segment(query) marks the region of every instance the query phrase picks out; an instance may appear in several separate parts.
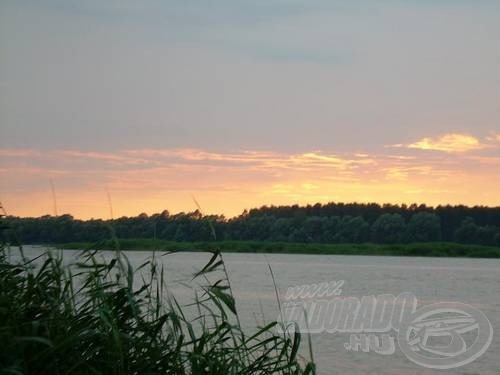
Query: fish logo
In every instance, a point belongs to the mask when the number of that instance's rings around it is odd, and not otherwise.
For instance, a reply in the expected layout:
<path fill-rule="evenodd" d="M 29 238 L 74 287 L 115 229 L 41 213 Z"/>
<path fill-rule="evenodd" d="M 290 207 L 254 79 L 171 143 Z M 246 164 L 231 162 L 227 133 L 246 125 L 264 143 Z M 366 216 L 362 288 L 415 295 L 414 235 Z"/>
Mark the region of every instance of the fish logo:
<path fill-rule="evenodd" d="M 410 360 L 424 367 L 438 369 L 449 369 L 459 367 L 469 363 L 480 357 L 488 348 L 492 342 L 493 331 L 490 321 L 481 311 L 467 304 L 446 302 L 428 305 L 414 312 L 409 320 L 402 324 L 398 333 L 398 342 L 402 351 Z"/>

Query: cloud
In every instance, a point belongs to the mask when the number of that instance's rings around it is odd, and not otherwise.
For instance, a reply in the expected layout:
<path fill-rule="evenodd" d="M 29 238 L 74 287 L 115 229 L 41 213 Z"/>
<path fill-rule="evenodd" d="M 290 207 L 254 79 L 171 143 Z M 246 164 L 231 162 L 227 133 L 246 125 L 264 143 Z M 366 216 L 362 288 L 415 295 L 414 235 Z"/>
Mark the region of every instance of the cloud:
<path fill-rule="evenodd" d="M 491 142 L 498 143 L 500 143 L 500 133 L 491 133 L 486 139 Z"/>
<path fill-rule="evenodd" d="M 29 149 L 21 149 L 3 148 L 5 149 L 0 149 L 0 156 L 5 157 L 15 157 L 17 158 L 22 157 L 26 157 L 26 158 L 30 157 L 37 156 L 40 154 L 37 150 Z"/>
<path fill-rule="evenodd" d="M 0 149 L 0 194 L 10 213 L 18 215 L 41 215 L 51 211 L 52 207 L 49 179 L 54 180 L 61 212 L 68 212 L 78 217 L 107 217 L 109 210 L 107 205 L 106 186 L 111 192 L 117 215 L 135 215 L 141 212 L 178 211 L 194 209 L 190 193 L 194 194 L 206 212 L 233 215 L 241 213 L 243 209 L 268 204 L 301 204 L 332 201 L 371 201 L 401 203 L 412 203 L 416 196 L 427 204 L 456 203 L 499 205 L 497 190 L 500 178 L 497 172 L 500 160 L 497 156 L 462 153 L 439 155 L 428 153 L 413 157 L 388 153 L 307 151 L 303 152 L 286 152 L 254 150 L 228 152 L 217 150 L 164 148 L 160 149 L 125 149 L 106 152 L 72 149 L 48 150 Z"/>
<path fill-rule="evenodd" d="M 449 153 L 462 153 L 471 151 L 484 149 L 488 147 L 488 145 L 482 142 L 477 138 L 468 134 L 454 133 L 450 133 L 435 137 L 425 137 L 413 143 L 407 144 L 401 144 L 393 145 L 393 147 L 402 147 L 412 149 L 439 151 Z"/>

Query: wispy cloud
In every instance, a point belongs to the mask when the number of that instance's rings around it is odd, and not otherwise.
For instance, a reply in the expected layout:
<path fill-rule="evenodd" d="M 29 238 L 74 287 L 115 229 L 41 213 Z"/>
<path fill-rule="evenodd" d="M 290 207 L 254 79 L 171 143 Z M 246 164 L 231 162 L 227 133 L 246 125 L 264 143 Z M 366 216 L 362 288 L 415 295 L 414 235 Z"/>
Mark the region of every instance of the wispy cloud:
<path fill-rule="evenodd" d="M 487 138 L 487 140 L 491 142 L 495 142 L 500 143 L 500 133 L 496 133 L 492 132 Z"/>
<path fill-rule="evenodd" d="M 412 149 L 439 151 L 449 153 L 461 153 L 484 149 L 488 147 L 488 144 L 484 143 L 476 137 L 468 134 L 454 133 L 448 133 L 450 134 L 445 134 L 435 137 L 426 137 L 409 144 L 397 144 L 392 147 L 402 147 Z"/>
<path fill-rule="evenodd" d="M 72 213 L 78 217 L 107 216 L 106 191 L 107 186 L 115 203 L 117 214 L 132 215 L 141 212 L 156 212 L 166 208 L 173 211 L 193 209 L 189 194 L 194 193 L 206 211 L 234 215 L 246 208 L 267 204 L 283 204 L 323 202 L 332 200 L 394 202 L 459 203 L 500 205 L 497 189 L 500 179 L 498 172 L 500 159 L 488 154 L 460 152 L 437 155 L 433 153 L 424 153 L 417 156 L 388 153 L 311 151 L 295 153 L 255 150 L 228 152 L 199 149 L 164 148 L 124 150 L 104 152 L 66 149 L 60 150 L 48 150 L 0 149 L 0 181 L 0 193 L 11 213 L 22 215 L 40 215 L 51 211 L 50 178 L 54 181 L 61 210 Z M 407 148 L 407 152 L 418 152 L 413 148 Z"/>

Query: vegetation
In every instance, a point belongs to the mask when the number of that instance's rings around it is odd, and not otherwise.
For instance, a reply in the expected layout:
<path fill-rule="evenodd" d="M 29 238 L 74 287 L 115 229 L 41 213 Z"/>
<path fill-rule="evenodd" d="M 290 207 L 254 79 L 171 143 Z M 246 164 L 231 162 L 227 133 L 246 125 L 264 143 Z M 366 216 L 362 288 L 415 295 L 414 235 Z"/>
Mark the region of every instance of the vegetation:
<path fill-rule="evenodd" d="M 398 244 L 308 244 L 283 242 L 251 241 L 185 242 L 177 242 L 161 240 L 143 239 L 122 239 L 118 241 L 122 250 L 152 250 L 159 249 L 172 252 L 185 251 L 209 251 L 215 246 L 223 252 L 270 253 L 319 254 L 366 255 L 411 256 L 454 257 L 500 258 L 500 247 L 461 244 L 445 242 Z M 58 248 L 71 249 L 85 249 L 92 245 L 85 243 L 73 243 L 59 244 Z M 91 246 L 101 249 L 109 249 L 114 247 L 114 241 L 102 241 Z"/>
<path fill-rule="evenodd" d="M 359 243 L 372 242 L 380 244 L 388 244 L 443 241 L 496 246 L 500 246 L 500 207 L 482 207 L 448 206 L 429 207 L 424 205 L 399 206 L 395 205 L 329 203 L 324 205 L 319 204 L 301 207 L 297 206 L 265 207 L 250 210 L 235 218 L 227 219 L 222 216 L 204 216 L 198 211 L 172 215 L 167 211 L 149 216 L 145 214 L 134 217 L 123 217 L 112 220 L 76 220 L 69 215 L 28 218 L 9 217 L 8 221 L 12 229 L 5 239 L 12 243 L 16 235 L 25 243 L 95 242 L 108 239 L 109 225 L 113 227 L 118 237 L 126 239 L 141 238 L 155 238 L 170 241 L 210 241 L 213 237 L 206 220 L 212 221 L 217 238 L 223 240 L 313 243 Z"/>
<path fill-rule="evenodd" d="M 238 314 L 221 254 L 216 250 L 207 265 L 194 276 L 196 280 L 203 280 L 201 296 L 196 295 L 191 306 L 181 306 L 171 293 L 163 275 L 163 266 L 157 262 L 158 253 L 135 270 L 123 252 L 116 251 L 112 259 L 106 259 L 94 250 L 83 251 L 74 264 L 66 265 L 61 257 L 47 252 L 35 260 L 25 259 L 21 247 L 16 254 L 2 246 L 0 250 L 0 340 L 2 347 L 0 354 L 0 373 L 9 374 L 215 374 L 314 374 L 314 364 L 299 358 L 300 334 L 276 334 L 278 322 L 271 322 L 250 335 L 244 332 L 239 323 Z"/>
<path fill-rule="evenodd" d="M 209 225 L 199 212 L 171 216 L 167 213 L 106 221 L 99 220 L 79 221 L 67 215 L 34 219 L 8 218 L 0 222 L 0 231 L 8 232 L 1 238 L 19 244 L 18 234 L 35 242 L 66 242 L 67 238 L 79 241 L 98 240 L 91 248 L 87 242 L 60 245 L 66 248 L 84 249 L 73 263 L 66 264 L 59 253 L 45 252 L 36 259 L 27 259 L 21 248 L 0 246 L 0 340 L 3 349 L 0 353 L 0 372 L 7 374 L 52 374 L 75 373 L 144 374 L 315 374 L 315 368 L 310 347 L 310 362 L 299 355 L 301 336 L 299 332 L 289 333 L 282 329 L 279 322 L 270 322 L 249 334 L 242 328 L 222 256 L 222 252 L 251 252 L 419 256 L 500 257 L 500 247 L 441 242 L 399 243 L 411 240 L 430 241 L 445 239 L 441 217 L 436 212 L 420 211 L 406 217 L 396 212 L 385 212 L 368 222 L 361 215 L 325 216 L 304 214 L 304 208 L 298 208 L 287 216 L 285 208 L 276 208 L 278 214 L 271 214 L 274 208 L 263 208 L 231 220 L 211 216 L 216 225 Z M 210 251 L 213 257 L 194 277 L 200 288 L 189 305 L 181 305 L 170 292 L 159 257 L 174 251 Z M 475 241 L 489 243 L 493 232 L 498 238 L 498 228 L 492 225 L 480 225 L 468 215 L 454 232 L 454 237 L 463 242 Z M 118 250 L 136 249 L 153 250 L 150 258 L 134 270 L 124 252 Z M 372 239 L 386 244 L 347 244 L 305 243 L 318 240 L 322 242 L 360 242 Z M 227 240 L 232 237 L 265 239 L 265 241 L 241 241 Z M 115 249 L 112 258 L 105 258 L 99 249 Z M 138 234 L 154 238 L 129 238 Z M 193 238 L 201 238 L 199 242 L 185 242 Z M 217 234 L 226 240 L 215 241 Z M 268 241 L 279 237 L 283 242 Z"/>

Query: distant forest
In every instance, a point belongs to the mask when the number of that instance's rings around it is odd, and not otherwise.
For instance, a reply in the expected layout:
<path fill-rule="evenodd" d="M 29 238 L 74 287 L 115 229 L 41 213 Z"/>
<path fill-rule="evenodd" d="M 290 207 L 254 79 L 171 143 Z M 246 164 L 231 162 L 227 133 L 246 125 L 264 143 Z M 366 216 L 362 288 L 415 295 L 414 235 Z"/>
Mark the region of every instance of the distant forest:
<path fill-rule="evenodd" d="M 135 217 L 123 217 L 111 220 L 92 219 L 88 220 L 78 220 L 69 215 L 26 218 L 8 216 L 2 220 L 8 229 L 2 232 L 3 240 L 13 242 L 19 241 L 25 244 L 42 244 L 76 242 L 91 242 L 109 239 L 113 230 L 118 238 L 153 238 L 176 241 L 207 241 L 218 240 L 245 240 L 314 243 L 362 243 L 369 242 L 385 244 L 420 242 L 449 241 L 464 243 L 500 246 L 500 207 L 466 206 L 445 206 L 431 207 L 424 205 L 406 205 L 343 203 L 329 203 L 303 206 L 267 206 L 243 212 L 240 216 L 228 219 L 217 215 L 204 216 L 198 211 L 187 213 L 170 214 L 167 210 L 153 215 L 141 214 Z"/>

